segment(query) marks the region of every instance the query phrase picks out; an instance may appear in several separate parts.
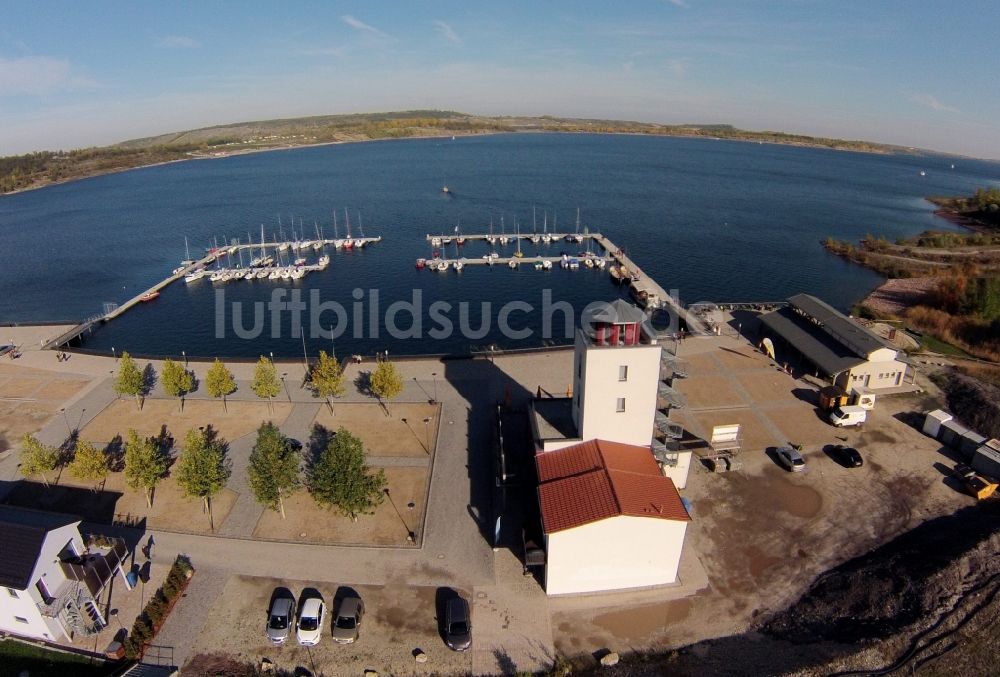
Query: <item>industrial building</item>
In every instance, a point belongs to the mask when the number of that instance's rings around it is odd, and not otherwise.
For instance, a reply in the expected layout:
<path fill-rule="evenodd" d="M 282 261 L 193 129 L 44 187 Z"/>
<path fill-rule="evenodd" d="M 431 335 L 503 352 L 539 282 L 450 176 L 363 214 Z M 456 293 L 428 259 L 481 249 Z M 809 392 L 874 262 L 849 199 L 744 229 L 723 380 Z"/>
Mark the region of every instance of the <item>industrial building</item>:
<path fill-rule="evenodd" d="M 816 297 L 806 294 L 798 294 L 788 299 L 788 305 L 760 317 L 762 336 L 773 341 L 773 357 L 779 364 L 798 363 L 807 371 L 811 371 L 847 392 L 877 392 L 901 386 L 908 382 L 908 365 L 901 351 L 873 332 Z M 772 350 L 765 343 L 765 350 Z"/>

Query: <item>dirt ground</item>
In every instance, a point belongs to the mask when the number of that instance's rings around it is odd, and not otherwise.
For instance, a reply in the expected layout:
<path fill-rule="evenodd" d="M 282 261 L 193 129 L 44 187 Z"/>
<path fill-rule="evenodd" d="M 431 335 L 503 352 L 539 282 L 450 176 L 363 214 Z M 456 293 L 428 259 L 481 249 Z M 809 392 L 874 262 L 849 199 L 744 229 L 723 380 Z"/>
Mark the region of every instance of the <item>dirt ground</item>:
<path fill-rule="evenodd" d="M 33 481 L 18 482 L 7 499 L 11 504 L 38 509 L 75 514 L 92 521 L 109 523 L 114 521 L 132 524 L 144 523 L 146 528 L 195 533 L 211 533 L 211 523 L 200 499 L 185 497 L 174 479 L 167 476 L 155 490 L 152 508 L 147 508 L 144 493 L 127 488 L 122 472 L 109 473 L 107 480 L 94 491 L 94 486 L 74 480 L 64 468 L 49 488 Z M 227 488 L 218 493 L 212 500 L 212 515 L 216 530 L 223 524 L 236 500 L 237 493 Z"/>
<path fill-rule="evenodd" d="M 106 445 L 118 435 L 125 437 L 129 428 L 133 428 L 142 436 L 158 436 L 164 425 L 179 445 L 188 430 L 211 424 L 221 438 L 231 442 L 255 431 L 263 422 L 271 421 L 279 425 L 287 418 L 292 408 L 291 404 L 277 402 L 273 404 L 273 412 L 269 411 L 267 402 L 229 402 L 227 412 L 220 402 L 192 400 L 187 400 L 182 413 L 175 399 L 147 399 L 140 412 L 134 400 L 115 400 L 83 428 L 81 436 L 95 444 Z"/>
<path fill-rule="evenodd" d="M 266 510 L 259 520 L 253 534 L 257 538 L 332 544 L 407 545 L 408 532 L 415 532 L 415 543 L 419 544 L 422 530 L 430 467 L 385 467 L 384 470 L 388 481 L 389 495 L 372 515 L 361 515 L 355 523 L 336 512 L 320 508 L 306 490 L 300 491 L 285 501 L 286 518 L 282 519 L 279 512 Z"/>
<path fill-rule="evenodd" d="M 368 403 L 335 403 L 333 414 L 325 404 L 313 421 L 333 431 L 342 426 L 361 439 L 369 453 L 374 456 L 408 456 L 425 457 L 431 454 L 436 446 L 436 438 L 439 421 L 440 406 L 423 403 L 389 403 L 390 416 L 385 416 L 380 405 Z M 425 425 L 424 419 L 430 419 Z"/>
<path fill-rule="evenodd" d="M 0 454 L 13 446 L 24 433 L 38 431 L 51 416 L 58 413 L 64 402 L 75 395 L 90 382 L 88 378 L 73 374 L 63 374 L 21 366 L 17 364 L 0 363 Z"/>
<path fill-rule="evenodd" d="M 557 649 L 592 665 L 592 653 L 604 649 L 620 651 L 665 649 L 742 632 L 758 619 L 782 609 L 800 596 L 816 576 L 852 557 L 861 554 L 928 519 L 949 513 L 974 502 L 946 481 L 947 466 L 952 462 L 946 450 L 907 423 L 911 414 L 938 406 L 923 395 L 882 397 L 863 430 L 841 430 L 828 425 L 818 415 L 806 386 L 779 372 L 745 346 L 737 352 L 716 350 L 688 356 L 690 379 L 675 382 L 691 403 L 690 391 L 702 406 L 670 413 L 699 437 L 710 434 L 712 425 L 743 423 L 742 471 L 720 475 L 710 473 L 698 462 L 693 463 L 685 495 L 694 509 L 685 546 L 696 552 L 709 578 L 710 587 L 685 600 L 659 601 L 652 591 L 648 603 L 625 609 L 615 608 L 613 595 L 602 608 L 579 610 L 556 604 L 551 618 Z M 806 472 L 791 474 L 775 462 L 771 447 L 788 440 L 805 443 Z M 847 470 L 835 462 L 828 452 L 834 443 L 856 445 L 866 460 L 863 468 Z M 713 401 L 707 396 L 715 387 L 729 390 Z M 742 405 L 730 409 L 734 392 L 739 394 Z"/>
<path fill-rule="evenodd" d="M 438 630 L 436 605 L 439 595 L 452 589 L 410 586 L 402 582 L 388 586 L 351 586 L 365 604 L 366 614 L 360 626 L 360 638 L 355 644 L 339 645 L 331 640 L 330 631 L 335 595 L 344 593 L 346 589 L 330 584 L 314 585 L 308 582 L 235 576 L 230 578 L 221 596 L 211 612 L 192 655 L 225 649 L 228 654 L 253 662 L 268 658 L 279 668 L 291 671 L 302 666 L 316 675 L 361 675 L 367 667 L 389 675 L 471 674 L 472 654 L 453 652 L 444 645 Z M 274 646 L 264 637 L 268 605 L 277 587 L 286 588 L 300 603 L 306 590 L 321 595 L 327 606 L 324 636 L 318 645 L 309 648 L 298 646 L 293 634 L 285 645 Z M 414 652 L 418 649 L 427 654 L 428 662 L 421 664 L 415 661 Z M 470 600 L 469 591 L 458 590 L 459 594 Z"/>

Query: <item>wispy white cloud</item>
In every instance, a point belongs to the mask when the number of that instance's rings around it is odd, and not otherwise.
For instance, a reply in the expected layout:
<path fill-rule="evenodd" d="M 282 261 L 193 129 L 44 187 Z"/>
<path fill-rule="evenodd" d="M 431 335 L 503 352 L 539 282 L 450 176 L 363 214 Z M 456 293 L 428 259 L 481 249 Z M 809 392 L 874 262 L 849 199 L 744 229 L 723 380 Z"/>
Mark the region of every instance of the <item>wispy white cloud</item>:
<path fill-rule="evenodd" d="M 440 34 L 447 40 L 456 44 L 460 44 L 463 42 L 460 36 L 456 33 L 451 25 L 442 20 L 434 20 L 433 22 L 439 34 Z"/>
<path fill-rule="evenodd" d="M 198 48 L 202 45 L 198 41 L 188 36 L 178 35 L 159 36 L 156 40 L 156 46 L 161 48 L 174 49 L 193 49 Z"/>
<path fill-rule="evenodd" d="M 341 46 L 332 46 L 330 47 L 302 48 L 297 50 L 298 54 L 306 56 L 335 56 L 339 57 L 344 55 L 346 51 L 345 47 Z"/>
<path fill-rule="evenodd" d="M 944 103 L 934 96 L 928 93 L 917 93 L 910 96 L 911 101 L 932 110 L 940 112 L 959 113 L 958 109 Z"/>
<path fill-rule="evenodd" d="M 676 78 L 682 78 L 685 76 L 688 59 L 684 58 L 675 58 L 667 60 L 667 68 Z"/>
<path fill-rule="evenodd" d="M 670 4 L 675 5 L 673 6 L 684 8 L 688 8 L 689 6 L 686 0 L 665 0 Z"/>
<path fill-rule="evenodd" d="M 43 94 L 61 90 L 66 90 L 92 86 L 97 84 L 90 79 L 74 74 L 70 61 L 43 56 L 29 56 L 11 59 L 0 58 L 0 95 Z"/>
<path fill-rule="evenodd" d="M 341 18 L 347 25 L 362 33 L 381 38 L 389 38 L 388 34 L 358 19 L 352 15 L 343 15 Z"/>

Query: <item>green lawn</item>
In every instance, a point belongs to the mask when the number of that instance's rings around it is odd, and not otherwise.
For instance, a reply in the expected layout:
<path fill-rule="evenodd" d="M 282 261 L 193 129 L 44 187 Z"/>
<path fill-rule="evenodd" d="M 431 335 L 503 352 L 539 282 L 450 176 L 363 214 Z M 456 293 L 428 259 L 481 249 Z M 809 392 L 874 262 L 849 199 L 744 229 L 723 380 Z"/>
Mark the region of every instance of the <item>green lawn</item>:
<path fill-rule="evenodd" d="M 33 677 L 103 677 L 112 673 L 117 666 L 79 655 L 53 651 L 12 640 L 2 640 L 0 644 L 0 677 L 16 677 L 26 670 Z"/>
<path fill-rule="evenodd" d="M 973 357 L 961 349 L 953 345 L 940 340 L 924 332 L 919 338 L 922 349 L 944 355 L 959 357 Z"/>

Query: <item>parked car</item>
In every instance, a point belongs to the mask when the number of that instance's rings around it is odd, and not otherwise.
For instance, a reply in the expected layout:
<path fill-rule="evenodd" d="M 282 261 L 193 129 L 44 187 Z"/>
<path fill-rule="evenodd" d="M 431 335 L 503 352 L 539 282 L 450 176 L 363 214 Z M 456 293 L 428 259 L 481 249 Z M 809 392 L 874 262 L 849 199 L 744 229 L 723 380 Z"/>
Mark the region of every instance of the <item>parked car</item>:
<path fill-rule="evenodd" d="M 341 602 L 332 629 L 332 636 L 334 641 L 340 643 L 351 643 L 357 640 L 359 636 L 359 629 L 364 613 L 364 605 L 361 599 L 357 597 L 345 597 Z"/>
<path fill-rule="evenodd" d="M 283 644 L 289 636 L 291 627 L 294 621 L 295 613 L 295 600 L 285 597 L 276 597 L 271 605 L 266 626 L 266 635 L 273 644 Z"/>
<path fill-rule="evenodd" d="M 865 423 L 867 416 L 867 410 L 861 406 L 853 405 L 846 405 L 835 408 L 829 415 L 829 421 L 835 426 L 839 427 L 856 426 L 860 426 Z"/>
<path fill-rule="evenodd" d="M 776 449 L 776 455 L 779 462 L 792 472 L 798 472 L 805 470 L 805 461 L 799 450 L 791 446 L 784 446 Z"/>
<path fill-rule="evenodd" d="M 472 636 L 471 618 L 467 601 L 459 595 L 448 600 L 446 607 L 446 614 L 444 631 L 445 641 L 448 647 L 456 651 L 465 651 L 471 646 Z"/>
<path fill-rule="evenodd" d="M 837 461 L 842 465 L 849 468 L 863 467 L 863 459 L 857 449 L 843 445 L 836 445 L 833 449 L 833 454 Z"/>
<path fill-rule="evenodd" d="M 322 599 L 311 597 L 302 604 L 296 631 L 298 642 L 302 645 L 314 645 L 318 643 L 321 636 L 325 611 L 325 606 Z"/>

